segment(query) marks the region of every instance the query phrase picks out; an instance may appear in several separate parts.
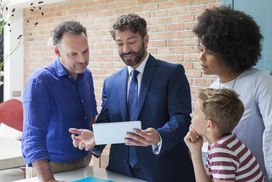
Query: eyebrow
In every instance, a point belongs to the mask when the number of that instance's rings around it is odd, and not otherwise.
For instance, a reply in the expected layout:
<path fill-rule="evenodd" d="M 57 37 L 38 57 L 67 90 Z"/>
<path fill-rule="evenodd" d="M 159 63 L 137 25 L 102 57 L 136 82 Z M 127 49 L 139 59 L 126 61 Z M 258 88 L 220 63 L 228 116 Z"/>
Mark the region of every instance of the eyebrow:
<path fill-rule="evenodd" d="M 134 38 L 138 38 L 134 35 L 130 37 L 126 40 L 130 40 Z M 115 40 L 119 42 L 123 40 L 117 39 Z"/>
<path fill-rule="evenodd" d="M 89 51 L 89 48 L 87 48 L 87 49 L 83 51 L 83 53 Z"/>
<path fill-rule="evenodd" d="M 67 54 L 78 54 L 78 52 L 76 52 L 70 51 L 72 52 L 67 52 Z M 89 51 L 89 48 L 88 48 L 83 51 L 81 52 L 83 53 Z"/>

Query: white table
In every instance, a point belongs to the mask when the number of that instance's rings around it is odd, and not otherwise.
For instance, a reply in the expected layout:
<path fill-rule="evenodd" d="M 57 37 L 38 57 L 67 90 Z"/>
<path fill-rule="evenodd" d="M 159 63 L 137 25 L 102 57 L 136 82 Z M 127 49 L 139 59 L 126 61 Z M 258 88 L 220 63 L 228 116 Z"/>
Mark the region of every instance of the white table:
<path fill-rule="evenodd" d="M 94 177 L 102 179 L 107 179 L 112 180 L 115 182 L 143 182 L 143 181 L 138 179 L 132 178 L 118 174 L 113 172 L 107 171 L 104 169 L 98 168 L 94 168 L 91 166 L 89 166 L 89 167 L 71 171 L 59 173 L 57 173 L 54 175 L 57 180 L 63 180 L 69 182 L 69 181 L 78 180 L 82 178 L 89 177 Z M 37 182 L 38 180 L 36 176 L 35 178 L 31 178 L 17 181 L 18 182 Z"/>
<path fill-rule="evenodd" d="M 21 142 L 17 140 L 0 137 L 0 147 L 1 145 L 0 154 L 0 170 L 5 169 L 13 168 L 26 165 L 25 164 L 25 163 L 22 156 L 21 146 Z"/>

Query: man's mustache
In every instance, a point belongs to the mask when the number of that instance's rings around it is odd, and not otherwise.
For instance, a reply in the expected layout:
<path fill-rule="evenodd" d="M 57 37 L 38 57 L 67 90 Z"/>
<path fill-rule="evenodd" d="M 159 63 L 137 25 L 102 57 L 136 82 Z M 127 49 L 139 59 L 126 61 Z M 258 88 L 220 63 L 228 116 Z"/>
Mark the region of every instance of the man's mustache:
<path fill-rule="evenodd" d="M 120 56 L 134 55 L 136 55 L 136 52 L 130 52 L 126 53 L 121 53 Z"/>

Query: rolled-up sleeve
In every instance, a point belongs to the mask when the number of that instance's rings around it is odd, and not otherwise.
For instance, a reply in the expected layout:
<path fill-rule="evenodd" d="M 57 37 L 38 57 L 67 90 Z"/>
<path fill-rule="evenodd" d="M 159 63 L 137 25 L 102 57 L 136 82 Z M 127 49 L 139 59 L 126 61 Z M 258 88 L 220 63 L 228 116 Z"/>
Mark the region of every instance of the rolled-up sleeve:
<path fill-rule="evenodd" d="M 26 87 L 23 99 L 24 121 L 23 133 L 22 142 L 22 147 L 23 157 L 25 158 L 27 165 L 31 166 L 33 161 L 40 159 L 44 160 L 48 160 L 49 158 L 46 145 L 46 140 L 48 123 L 50 112 L 51 112 L 50 107 L 50 103 L 48 93 L 46 89 L 42 79 L 38 77 L 39 78 L 34 78 L 29 81 Z"/>

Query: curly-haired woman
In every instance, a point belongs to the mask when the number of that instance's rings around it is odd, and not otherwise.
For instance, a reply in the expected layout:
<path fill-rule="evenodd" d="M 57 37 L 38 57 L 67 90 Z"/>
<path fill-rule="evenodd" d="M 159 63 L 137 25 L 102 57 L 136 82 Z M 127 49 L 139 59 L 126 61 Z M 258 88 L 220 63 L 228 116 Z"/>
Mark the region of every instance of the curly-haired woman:
<path fill-rule="evenodd" d="M 256 65 L 261 55 L 261 44 L 262 36 L 259 28 L 253 18 L 240 11 L 223 6 L 218 8 L 213 8 L 205 10 L 198 18 L 198 22 L 193 31 L 199 39 L 200 58 L 201 68 L 204 74 L 209 75 L 217 75 L 218 79 L 211 85 L 211 88 L 227 88 L 235 90 L 240 96 L 245 108 L 245 111 L 239 123 L 235 128 L 233 132 L 237 135 L 238 138 L 244 142 L 256 157 L 262 170 L 266 176 L 266 181 L 272 180 L 272 91 L 272 78 L 268 73 L 252 67 Z M 248 161 L 250 166 L 250 161 Z"/>

